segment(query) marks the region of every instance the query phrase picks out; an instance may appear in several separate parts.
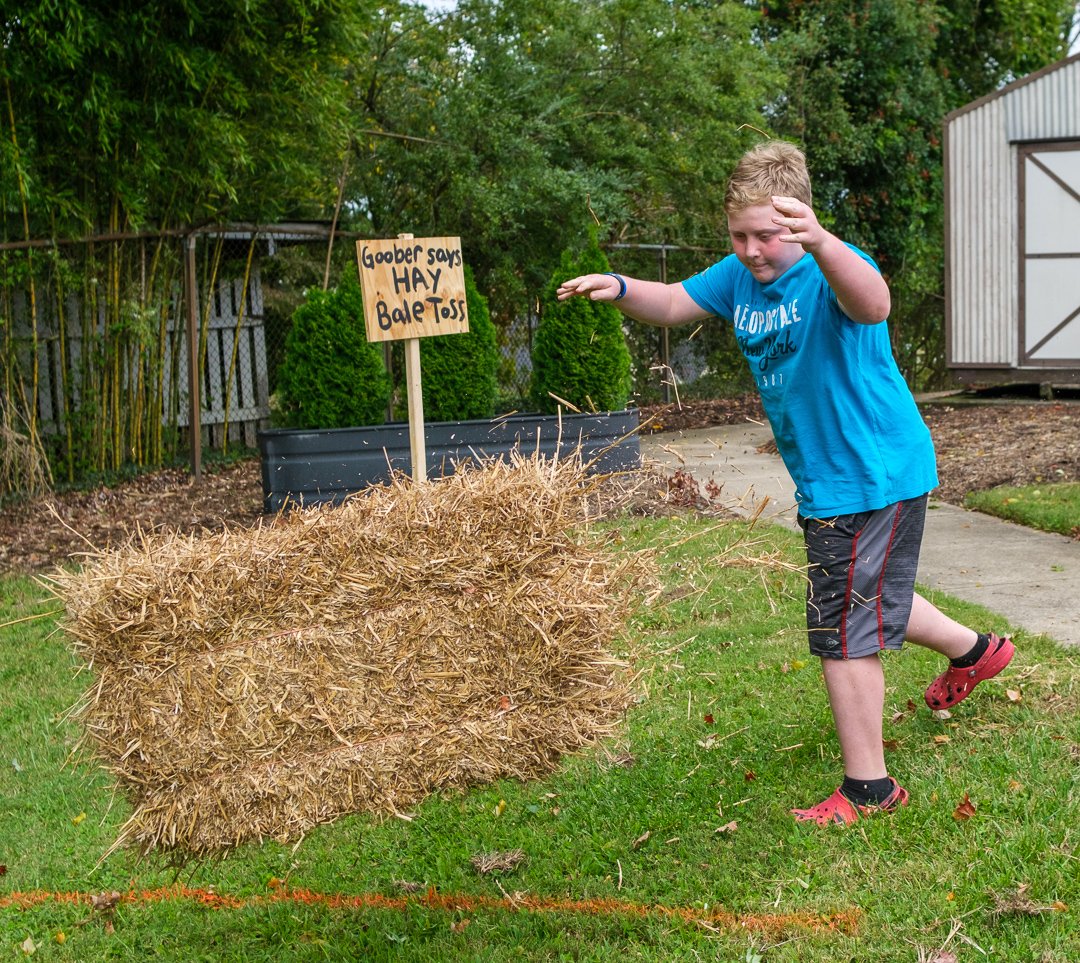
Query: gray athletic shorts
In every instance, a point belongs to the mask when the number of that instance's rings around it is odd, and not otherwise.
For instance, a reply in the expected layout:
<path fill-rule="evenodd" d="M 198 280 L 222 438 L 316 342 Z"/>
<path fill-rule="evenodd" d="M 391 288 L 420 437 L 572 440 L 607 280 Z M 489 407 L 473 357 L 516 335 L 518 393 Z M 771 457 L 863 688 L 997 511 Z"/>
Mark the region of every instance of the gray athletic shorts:
<path fill-rule="evenodd" d="M 808 563 L 806 616 L 810 651 L 815 656 L 843 659 L 864 657 L 886 649 L 899 650 L 903 643 L 913 598 L 915 578 L 925 520 L 927 498 L 926 494 L 876 510 L 822 519 L 798 517 L 803 531 Z"/>

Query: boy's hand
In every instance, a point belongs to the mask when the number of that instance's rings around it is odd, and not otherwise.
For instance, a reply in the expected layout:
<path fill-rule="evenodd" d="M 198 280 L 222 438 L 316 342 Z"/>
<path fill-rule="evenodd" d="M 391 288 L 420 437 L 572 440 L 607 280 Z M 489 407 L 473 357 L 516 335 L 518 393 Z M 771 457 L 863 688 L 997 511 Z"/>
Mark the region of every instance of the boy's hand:
<path fill-rule="evenodd" d="M 775 224 L 788 228 L 792 232 L 787 235 L 781 235 L 778 239 L 784 242 L 801 244 L 806 251 L 811 252 L 822 245 L 830 234 L 820 225 L 812 208 L 799 200 L 791 197 L 774 196 L 770 199 L 779 216 L 771 218 Z"/>
<path fill-rule="evenodd" d="M 778 215 L 771 219 L 776 225 L 787 228 L 792 233 L 778 236 L 780 241 L 799 244 L 814 258 L 836 296 L 840 309 L 853 321 L 865 324 L 877 324 L 888 317 L 891 307 L 891 299 L 888 286 L 876 268 L 820 225 L 811 207 L 795 198 L 774 195 L 770 200 Z"/>
<path fill-rule="evenodd" d="M 565 300 L 573 296 L 584 296 L 593 301 L 614 301 L 623 289 L 617 278 L 606 274 L 591 274 L 571 279 L 562 283 L 556 291 L 558 300 Z"/>

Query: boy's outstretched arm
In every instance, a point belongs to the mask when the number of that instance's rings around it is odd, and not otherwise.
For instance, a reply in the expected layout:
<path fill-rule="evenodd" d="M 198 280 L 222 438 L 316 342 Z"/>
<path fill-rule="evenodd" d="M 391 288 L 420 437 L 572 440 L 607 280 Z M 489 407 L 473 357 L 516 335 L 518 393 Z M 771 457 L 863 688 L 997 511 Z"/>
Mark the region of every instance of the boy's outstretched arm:
<path fill-rule="evenodd" d="M 790 230 L 791 234 L 780 237 L 782 241 L 799 244 L 814 257 L 835 294 L 844 313 L 854 321 L 867 324 L 875 324 L 887 319 L 891 308 L 891 296 L 885 280 L 875 268 L 820 225 L 812 208 L 795 198 L 775 196 L 771 200 L 777 212 L 773 222 Z"/>
<path fill-rule="evenodd" d="M 582 296 L 594 301 L 612 302 L 621 312 L 634 319 L 658 326 L 673 326 L 710 317 L 686 292 L 682 284 L 667 284 L 608 274 L 590 274 L 564 281 L 557 290 L 557 298 L 561 301 L 573 296 Z"/>

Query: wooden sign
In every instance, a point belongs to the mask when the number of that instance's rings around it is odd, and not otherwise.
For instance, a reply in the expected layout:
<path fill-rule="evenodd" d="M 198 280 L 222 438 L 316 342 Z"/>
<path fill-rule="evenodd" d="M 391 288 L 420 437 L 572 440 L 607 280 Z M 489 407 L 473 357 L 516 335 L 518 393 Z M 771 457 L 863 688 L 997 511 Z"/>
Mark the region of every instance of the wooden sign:
<path fill-rule="evenodd" d="M 404 237 L 384 240 L 358 240 L 356 245 L 365 316 L 367 338 L 369 342 L 389 341 L 468 332 L 464 276 L 460 237 L 419 238 Z"/>

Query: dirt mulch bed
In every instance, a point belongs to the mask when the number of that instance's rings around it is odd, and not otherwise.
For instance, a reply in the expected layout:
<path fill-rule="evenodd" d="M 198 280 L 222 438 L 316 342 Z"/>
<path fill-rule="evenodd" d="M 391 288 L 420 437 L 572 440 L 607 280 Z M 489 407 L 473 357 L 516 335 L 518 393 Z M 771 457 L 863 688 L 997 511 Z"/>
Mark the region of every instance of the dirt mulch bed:
<path fill-rule="evenodd" d="M 173 469 L 152 473 L 110 488 L 64 493 L 4 507 L 0 512 L 0 572 L 46 570 L 91 547 L 99 549 L 122 545 L 134 530 L 152 531 L 209 532 L 227 525 L 253 525 L 262 519 L 262 491 L 258 460 L 248 460 L 205 474 L 200 485 L 192 485 L 186 471 Z M 934 496 L 959 505 L 967 492 L 1008 484 L 1080 481 L 1080 405 L 1075 402 L 1032 402 L 964 403 L 928 404 L 923 412 L 937 445 L 940 485 Z M 644 430 L 672 431 L 765 420 L 756 395 L 727 400 L 683 402 L 681 406 L 642 407 L 642 422 L 656 415 Z M 677 478 L 665 498 L 682 507 L 693 507 L 693 501 L 682 497 Z"/>
<path fill-rule="evenodd" d="M 934 495 L 945 502 L 960 504 L 965 494 L 998 486 L 1080 481 L 1080 404 L 1047 402 L 1027 403 L 1002 402 L 955 406 L 940 404 L 925 406 L 924 416 L 934 438 L 937 451 L 940 484 Z"/>

